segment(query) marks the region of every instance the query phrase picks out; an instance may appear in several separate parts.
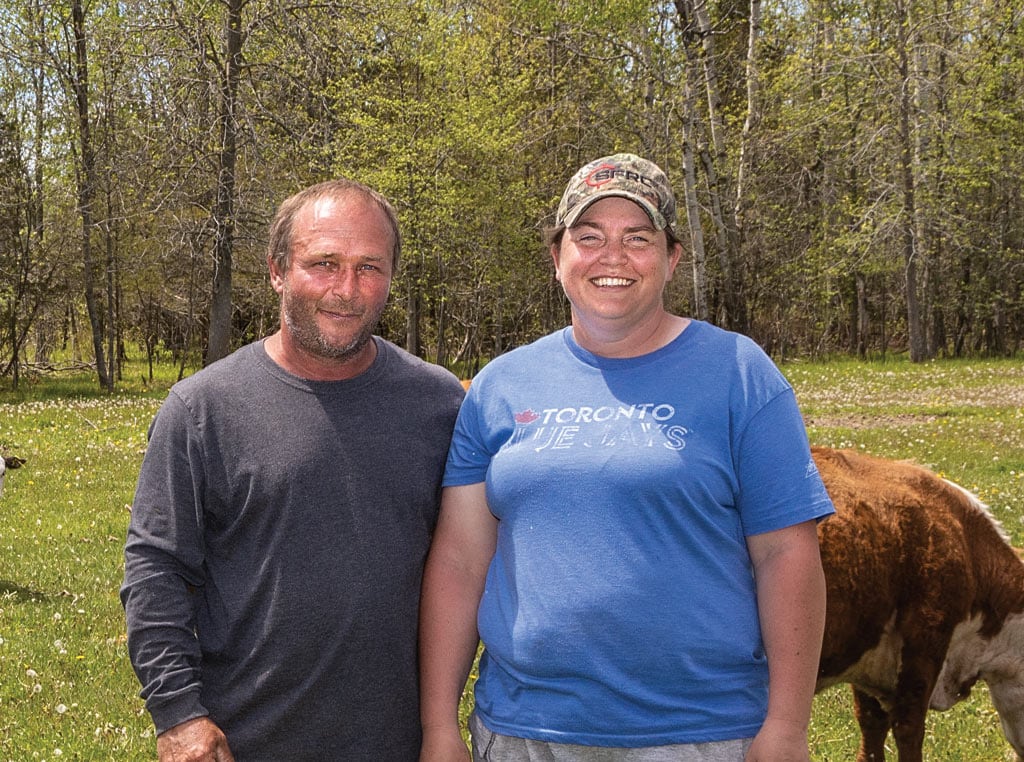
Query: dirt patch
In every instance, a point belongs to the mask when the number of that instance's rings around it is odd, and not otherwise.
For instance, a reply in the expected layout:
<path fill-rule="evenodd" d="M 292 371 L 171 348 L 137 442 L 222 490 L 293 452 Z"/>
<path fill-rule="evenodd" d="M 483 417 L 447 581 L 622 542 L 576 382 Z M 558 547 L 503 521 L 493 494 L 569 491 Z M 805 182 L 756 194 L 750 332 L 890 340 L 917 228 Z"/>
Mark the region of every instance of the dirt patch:
<path fill-rule="evenodd" d="M 882 428 L 905 425 L 929 424 L 949 416 L 936 414 L 918 414 L 914 413 L 882 414 L 870 414 L 822 415 L 805 416 L 804 420 L 806 427 L 833 428 L 846 428 L 856 430 L 871 428 Z"/>

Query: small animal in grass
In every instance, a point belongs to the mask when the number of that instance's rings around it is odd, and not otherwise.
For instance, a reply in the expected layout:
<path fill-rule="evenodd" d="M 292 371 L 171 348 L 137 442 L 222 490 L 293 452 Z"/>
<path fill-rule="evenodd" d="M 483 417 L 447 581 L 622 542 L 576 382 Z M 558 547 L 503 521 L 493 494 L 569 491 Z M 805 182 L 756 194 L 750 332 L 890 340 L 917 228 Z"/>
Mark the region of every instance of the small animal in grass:
<path fill-rule="evenodd" d="M 6 470 L 20 468 L 26 461 L 20 457 L 14 456 L 3 456 L 0 460 L 0 496 L 3 492 L 4 481 L 6 474 Z"/>

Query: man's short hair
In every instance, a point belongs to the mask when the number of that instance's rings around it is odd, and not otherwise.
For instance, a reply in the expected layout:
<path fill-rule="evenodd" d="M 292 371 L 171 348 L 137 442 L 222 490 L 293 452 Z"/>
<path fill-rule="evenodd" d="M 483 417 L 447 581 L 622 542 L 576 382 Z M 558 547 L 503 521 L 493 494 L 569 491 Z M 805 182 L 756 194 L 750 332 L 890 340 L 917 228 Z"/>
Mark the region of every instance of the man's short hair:
<path fill-rule="evenodd" d="M 324 198 L 339 199 L 351 195 L 361 196 L 376 205 L 384 214 L 390 228 L 393 240 L 392 255 L 392 271 L 397 271 L 400 258 L 401 242 L 397 214 L 393 206 L 384 196 L 362 183 L 345 178 L 340 178 L 322 182 L 308 187 L 298 192 L 281 203 L 269 228 L 268 255 L 281 272 L 288 271 L 290 264 L 294 220 L 300 210 L 309 204 Z"/>

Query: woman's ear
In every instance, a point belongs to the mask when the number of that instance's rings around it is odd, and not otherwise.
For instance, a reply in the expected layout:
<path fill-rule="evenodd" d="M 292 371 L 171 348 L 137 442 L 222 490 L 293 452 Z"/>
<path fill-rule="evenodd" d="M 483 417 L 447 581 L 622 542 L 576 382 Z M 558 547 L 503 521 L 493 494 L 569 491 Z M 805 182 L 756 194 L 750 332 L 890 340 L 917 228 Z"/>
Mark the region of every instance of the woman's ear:
<path fill-rule="evenodd" d="M 560 244 L 552 244 L 550 247 L 550 253 L 555 269 L 555 276 L 557 281 L 561 282 L 560 275 L 559 259 L 560 253 Z"/>
<path fill-rule="evenodd" d="M 682 243 L 676 242 L 669 251 L 669 263 L 667 280 L 671 280 L 674 274 L 674 272 L 681 258 L 682 252 Z"/>

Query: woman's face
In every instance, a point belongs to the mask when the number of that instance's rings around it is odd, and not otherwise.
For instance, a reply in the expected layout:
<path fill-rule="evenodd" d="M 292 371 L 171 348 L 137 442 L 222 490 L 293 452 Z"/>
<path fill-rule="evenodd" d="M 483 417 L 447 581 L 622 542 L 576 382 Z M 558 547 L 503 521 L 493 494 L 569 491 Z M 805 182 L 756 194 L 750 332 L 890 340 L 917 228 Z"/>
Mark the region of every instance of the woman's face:
<path fill-rule="evenodd" d="M 681 246 L 676 244 L 669 250 L 666 233 L 655 229 L 650 219 L 640 206 L 627 198 L 609 197 L 593 203 L 569 230 L 565 231 L 560 245 L 552 246 L 551 251 L 558 278 L 572 306 L 574 326 L 624 339 L 632 332 L 654 324 L 664 313 L 663 292 L 681 256 Z"/>

